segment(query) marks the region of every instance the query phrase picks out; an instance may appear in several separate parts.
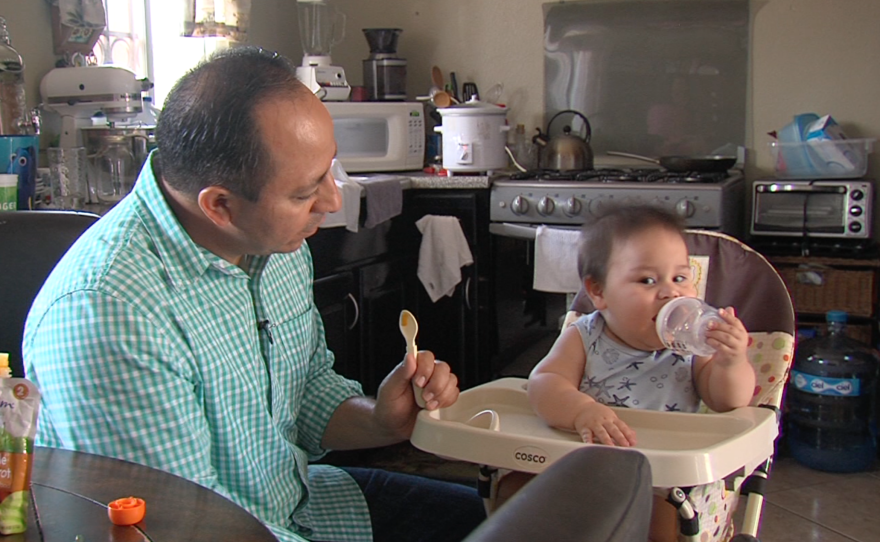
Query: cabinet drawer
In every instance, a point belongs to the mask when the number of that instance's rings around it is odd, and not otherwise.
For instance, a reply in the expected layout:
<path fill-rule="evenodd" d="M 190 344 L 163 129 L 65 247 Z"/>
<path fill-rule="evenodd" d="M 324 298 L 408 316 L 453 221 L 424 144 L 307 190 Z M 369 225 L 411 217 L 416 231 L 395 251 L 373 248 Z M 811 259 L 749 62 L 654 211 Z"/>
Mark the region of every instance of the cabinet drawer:
<path fill-rule="evenodd" d="M 869 317 L 873 315 L 873 302 L 875 295 L 874 270 L 843 269 L 831 268 L 823 266 L 785 266 L 778 269 L 790 292 L 795 310 L 799 314 L 823 314 L 830 310 L 842 310 L 853 316 Z"/>

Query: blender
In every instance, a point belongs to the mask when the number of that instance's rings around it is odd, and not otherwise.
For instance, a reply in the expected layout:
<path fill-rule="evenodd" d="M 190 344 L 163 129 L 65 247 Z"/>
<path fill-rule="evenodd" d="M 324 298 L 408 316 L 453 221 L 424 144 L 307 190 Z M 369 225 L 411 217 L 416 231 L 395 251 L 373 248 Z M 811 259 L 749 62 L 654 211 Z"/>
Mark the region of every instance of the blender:
<path fill-rule="evenodd" d="M 342 67 L 331 65 L 330 48 L 341 42 L 344 36 L 345 15 L 325 0 L 297 0 L 297 9 L 300 31 L 304 53 L 302 65 L 296 68 L 296 76 L 302 82 L 323 101 L 343 101 L 349 99 L 350 89 Z"/>
<path fill-rule="evenodd" d="M 406 99 L 406 59 L 397 57 L 397 45 L 398 37 L 402 30 L 398 28 L 368 28 L 363 30 L 370 48 L 370 55 L 368 59 L 363 60 L 363 72 L 364 86 L 367 88 L 369 99 L 375 101 L 402 101 Z"/>

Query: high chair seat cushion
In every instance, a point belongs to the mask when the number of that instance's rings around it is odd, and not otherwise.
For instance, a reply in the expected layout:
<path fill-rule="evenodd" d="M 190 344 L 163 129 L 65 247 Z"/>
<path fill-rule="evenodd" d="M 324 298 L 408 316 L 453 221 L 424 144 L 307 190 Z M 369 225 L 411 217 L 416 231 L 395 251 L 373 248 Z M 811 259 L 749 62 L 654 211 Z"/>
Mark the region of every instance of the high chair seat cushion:
<path fill-rule="evenodd" d="M 756 384 L 755 393 L 750 404 L 754 406 L 769 404 L 777 407 L 781 406 L 782 395 L 791 365 L 794 348 L 794 339 L 792 335 L 784 332 L 765 333 L 761 332 L 754 332 L 749 334 L 750 338 L 747 355 L 754 368 L 756 377 Z"/>

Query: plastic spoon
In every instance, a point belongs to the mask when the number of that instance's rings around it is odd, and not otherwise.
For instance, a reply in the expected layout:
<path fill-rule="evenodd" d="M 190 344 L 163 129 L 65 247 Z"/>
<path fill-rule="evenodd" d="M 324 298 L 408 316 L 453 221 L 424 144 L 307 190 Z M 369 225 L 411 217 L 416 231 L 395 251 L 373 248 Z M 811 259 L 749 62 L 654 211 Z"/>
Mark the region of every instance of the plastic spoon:
<path fill-rule="evenodd" d="M 416 344 L 416 336 L 418 332 L 418 322 L 412 313 L 405 309 L 401 311 L 399 319 L 399 327 L 407 345 L 407 354 L 412 354 L 414 358 L 417 358 L 418 350 Z M 422 396 L 423 390 L 413 382 L 412 384 L 414 396 L 417 404 L 421 408 L 425 408 L 425 402 Z"/>

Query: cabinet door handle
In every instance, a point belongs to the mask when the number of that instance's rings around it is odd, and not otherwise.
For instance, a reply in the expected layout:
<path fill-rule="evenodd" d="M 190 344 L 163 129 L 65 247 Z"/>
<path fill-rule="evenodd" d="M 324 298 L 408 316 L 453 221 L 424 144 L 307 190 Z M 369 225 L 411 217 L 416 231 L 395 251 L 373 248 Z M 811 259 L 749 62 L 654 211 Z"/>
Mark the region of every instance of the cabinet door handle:
<path fill-rule="evenodd" d="M 351 301 L 354 308 L 355 312 L 354 318 L 352 322 L 348 327 L 349 330 L 352 330 L 357 324 L 359 320 L 359 307 L 357 301 L 354 296 L 348 292 L 347 297 Z"/>
<path fill-rule="evenodd" d="M 464 295 L 465 303 L 468 310 L 471 310 L 470 295 L 469 290 L 470 292 L 470 287 L 472 278 L 468 277 L 465 284 Z"/>

